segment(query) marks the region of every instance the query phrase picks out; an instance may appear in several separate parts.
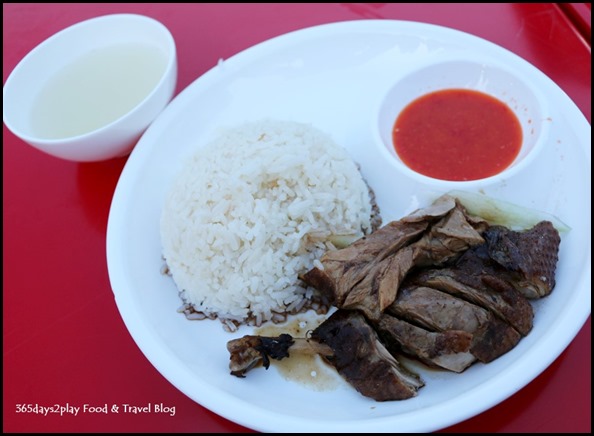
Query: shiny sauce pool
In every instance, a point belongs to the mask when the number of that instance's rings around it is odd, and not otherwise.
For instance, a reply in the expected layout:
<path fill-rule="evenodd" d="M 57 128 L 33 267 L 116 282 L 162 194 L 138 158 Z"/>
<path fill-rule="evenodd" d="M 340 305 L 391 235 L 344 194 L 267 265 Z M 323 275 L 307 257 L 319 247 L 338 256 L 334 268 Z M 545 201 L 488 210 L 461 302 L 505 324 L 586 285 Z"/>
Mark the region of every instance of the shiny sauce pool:
<path fill-rule="evenodd" d="M 295 353 L 291 354 L 289 349 L 290 357 L 272 361 L 270 365 L 277 369 L 284 379 L 298 383 L 302 386 L 315 391 L 328 391 L 333 390 L 341 385 L 342 381 L 336 370 L 322 360 L 320 356 L 307 354 Z M 266 324 L 255 331 L 255 334 L 263 336 L 278 336 L 283 333 L 287 333 L 296 338 L 303 338 L 308 336 L 308 332 L 314 329 L 325 320 L 325 316 L 317 319 L 313 319 L 305 317 L 301 317 L 280 325 L 272 324 Z"/>
<path fill-rule="evenodd" d="M 508 106 L 494 97 L 481 92 L 463 89 L 447 89 L 426 94 L 410 103 L 396 119 L 392 134 L 395 151 L 406 166 L 423 175 L 441 180 L 454 181 L 467 181 L 480 179 L 496 175 L 511 165 L 519 153 L 522 142 L 522 128 L 516 116 Z"/>

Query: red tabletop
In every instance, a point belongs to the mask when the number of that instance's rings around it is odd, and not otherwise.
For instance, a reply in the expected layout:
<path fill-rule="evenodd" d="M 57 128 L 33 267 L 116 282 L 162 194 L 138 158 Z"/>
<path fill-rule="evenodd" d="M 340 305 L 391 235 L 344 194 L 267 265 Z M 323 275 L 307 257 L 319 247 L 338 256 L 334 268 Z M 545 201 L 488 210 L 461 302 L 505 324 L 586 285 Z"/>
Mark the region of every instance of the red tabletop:
<path fill-rule="evenodd" d="M 17 139 L 3 127 L 3 432 L 242 432 L 251 431 L 222 418 L 189 399 L 164 379 L 142 354 L 127 331 L 116 307 L 108 278 L 105 250 L 106 228 L 111 199 L 126 157 L 99 163 L 74 163 L 47 156 Z M 590 4 L 577 4 L 577 13 L 571 15 L 554 4 L 394 4 L 376 3 L 272 4 L 3 4 L 3 82 L 26 53 L 52 34 L 76 22 L 102 14 L 128 12 L 144 14 L 158 19 L 170 29 L 177 43 L 179 62 L 178 93 L 223 58 L 227 58 L 246 48 L 280 34 L 323 23 L 361 19 L 402 19 L 437 24 L 461 30 L 501 45 L 535 65 L 559 85 L 591 120 L 591 95 Z M 573 342 L 547 370 L 508 400 L 481 414 L 442 432 L 591 432 L 591 327 L 589 318 Z M 175 407 L 175 413 L 113 414 L 91 413 L 35 414 L 34 406 L 71 406 L 121 404 L 143 405 L 149 403 Z"/>

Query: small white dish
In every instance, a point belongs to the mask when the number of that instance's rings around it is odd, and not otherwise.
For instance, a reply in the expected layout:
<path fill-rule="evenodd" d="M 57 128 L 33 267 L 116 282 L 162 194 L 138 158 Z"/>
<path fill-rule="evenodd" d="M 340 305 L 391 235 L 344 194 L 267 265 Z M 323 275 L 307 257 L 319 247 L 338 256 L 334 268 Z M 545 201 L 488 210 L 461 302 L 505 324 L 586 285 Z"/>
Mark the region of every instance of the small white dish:
<path fill-rule="evenodd" d="M 549 137 L 551 118 L 549 106 L 542 93 L 530 78 L 509 66 L 504 66 L 492 60 L 483 60 L 479 58 L 447 58 L 434 59 L 428 64 L 419 66 L 398 79 L 387 91 L 378 104 L 373 129 L 376 139 L 388 160 L 396 169 L 417 182 L 445 191 L 452 189 L 474 189 L 502 181 L 525 169 L 538 155 Z M 403 110 L 411 103 L 421 97 L 437 91 L 457 89 L 477 91 L 490 96 L 505 104 L 514 114 L 521 125 L 522 133 L 522 143 L 519 153 L 510 165 L 497 174 L 480 179 L 463 181 L 442 180 L 424 175 L 408 167 L 399 156 L 394 147 L 393 134 L 394 124 Z"/>
<path fill-rule="evenodd" d="M 73 161 L 100 161 L 129 154 L 140 136 L 166 106 L 173 96 L 177 79 L 177 62 L 175 42 L 171 34 L 163 24 L 149 17 L 133 14 L 113 14 L 90 19 L 73 25 L 51 36 L 26 55 L 10 74 L 3 88 L 3 122 L 14 134 L 32 146 L 52 156 Z"/>

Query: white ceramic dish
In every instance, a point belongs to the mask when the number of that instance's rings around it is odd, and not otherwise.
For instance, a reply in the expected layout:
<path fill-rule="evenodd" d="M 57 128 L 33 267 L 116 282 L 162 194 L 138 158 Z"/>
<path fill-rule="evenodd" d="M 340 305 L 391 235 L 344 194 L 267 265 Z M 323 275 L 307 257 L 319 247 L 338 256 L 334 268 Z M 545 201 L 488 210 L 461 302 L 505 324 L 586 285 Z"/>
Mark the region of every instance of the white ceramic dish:
<path fill-rule="evenodd" d="M 572 101 L 545 75 L 512 53 L 483 40 L 451 29 L 411 22 L 366 20 L 326 25 L 298 31 L 264 42 L 219 64 L 180 94 L 149 128 L 134 149 L 124 169 L 114 195 L 107 231 L 107 258 L 110 278 L 120 314 L 134 339 L 149 361 L 178 389 L 203 406 L 235 422 L 260 431 L 283 432 L 427 432 L 450 426 L 492 407 L 525 386 L 554 361 L 576 335 L 590 313 L 591 251 L 590 181 L 591 177 L 590 126 Z M 400 402 L 377 403 L 361 396 L 344 383 L 335 390 L 316 391 L 298 383 L 285 380 L 274 368 L 254 370 L 244 380 L 229 375 L 226 341 L 252 331 L 245 326 L 234 334 L 225 333 L 218 321 L 189 321 L 175 311 L 181 306 L 172 279 L 161 274 L 159 219 L 164 197 L 183 160 L 214 135 L 214 128 L 266 116 L 313 123 L 346 147 L 375 191 L 385 222 L 398 218 L 442 193 L 395 170 L 372 137 L 373 105 L 396 79 L 415 69 L 415 65 L 439 62 L 443 54 L 471 60 L 478 54 L 509 64 L 528 78 L 543 92 L 551 106 L 551 124 L 545 148 L 529 167 L 510 178 L 484 188 L 485 194 L 555 214 L 573 229 L 562 239 L 555 291 L 537 304 L 533 331 L 510 352 L 488 365 L 475 365 L 461 375 L 427 371 L 421 373 L 427 383 L 416 398 Z"/>

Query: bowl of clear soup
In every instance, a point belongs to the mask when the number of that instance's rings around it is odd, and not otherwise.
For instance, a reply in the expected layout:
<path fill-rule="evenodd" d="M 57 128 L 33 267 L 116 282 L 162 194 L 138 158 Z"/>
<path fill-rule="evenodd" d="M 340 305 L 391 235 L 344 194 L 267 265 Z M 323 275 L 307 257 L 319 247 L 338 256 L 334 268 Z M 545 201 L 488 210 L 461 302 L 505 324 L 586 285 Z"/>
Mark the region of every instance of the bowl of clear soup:
<path fill-rule="evenodd" d="M 177 79 L 177 60 L 175 42 L 169 30 L 160 22 L 147 16 L 132 14 L 113 14 L 90 19 L 73 25 L 53 35 L 38 45 L 21 60 L 6 80 L 3 90 L 3 121 L 10 131 L 25 142 L 39 150 L 56 157 L 79 162 L 100 161 L 129 154 L 142 134 L 173 97 Z"/>

